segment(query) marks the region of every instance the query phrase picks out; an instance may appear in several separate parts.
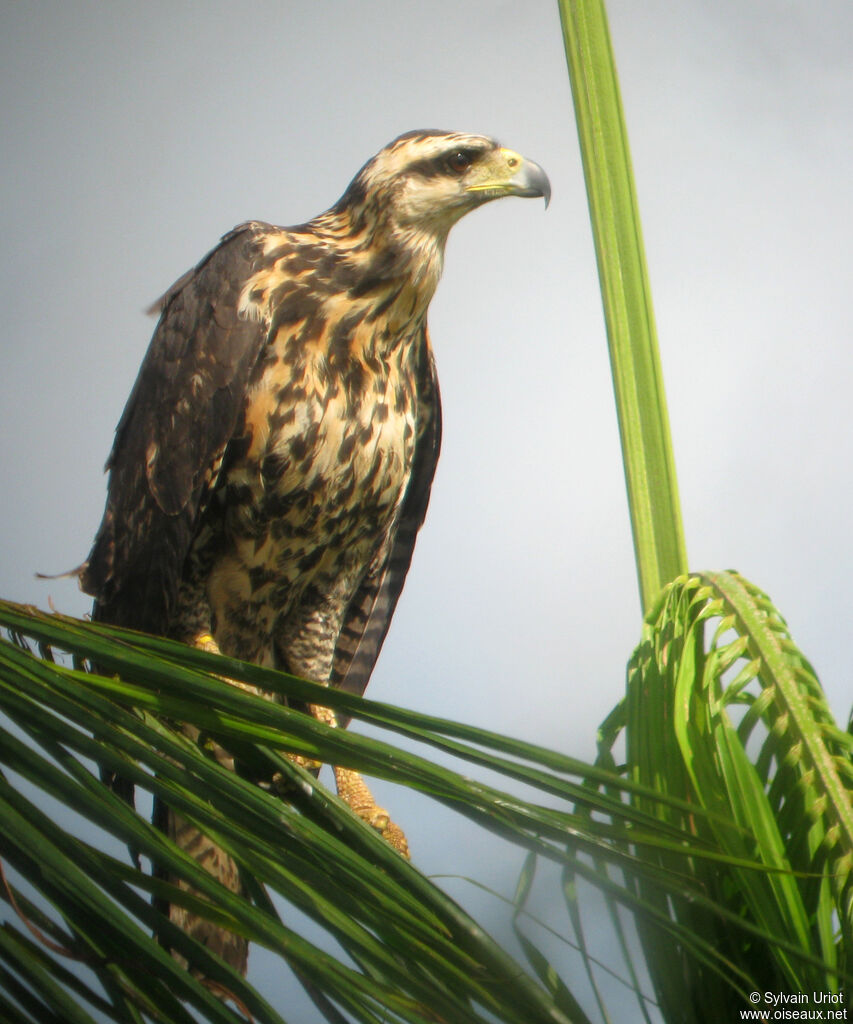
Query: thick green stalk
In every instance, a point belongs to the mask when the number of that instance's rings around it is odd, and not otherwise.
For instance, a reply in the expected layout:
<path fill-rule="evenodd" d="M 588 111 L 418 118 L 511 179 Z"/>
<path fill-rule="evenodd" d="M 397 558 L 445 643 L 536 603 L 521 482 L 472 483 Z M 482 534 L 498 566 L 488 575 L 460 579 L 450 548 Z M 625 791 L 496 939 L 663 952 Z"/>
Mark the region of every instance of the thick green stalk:
<path fill-rule="evenodd" d="M 603 300 L 643 612 L 648 611 L 662 587 L 688 569 L 670 433 L 643 242 L 623 112 L 603 0 L 558 0 L 576 115 Z"/>

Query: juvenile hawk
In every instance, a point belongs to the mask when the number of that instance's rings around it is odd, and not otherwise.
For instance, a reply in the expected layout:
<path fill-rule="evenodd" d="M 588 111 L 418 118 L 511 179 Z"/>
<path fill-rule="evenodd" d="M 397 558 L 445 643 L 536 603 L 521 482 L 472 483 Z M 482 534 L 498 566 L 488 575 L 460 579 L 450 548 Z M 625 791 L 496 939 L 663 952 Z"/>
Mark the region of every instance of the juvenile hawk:
<path fill-rule="evenodd" d="M 550 197 L 549 181 L 540 167 L 485 136 L 416 130 L 398 137 L 361 169 L 336 205 L 307 223 L 287 229 L 253 221 L 235 229 L 161 298 L 159 322 L 119 425 L 107 467 L 110 473 L 106 511 L 80 583 L 95 599 L 96 619 L 174 638 L 358 693 L 364 690 L 386 635 L 426 509 L 440 444 L 440 396 L 427 329 L 427 310 L 439 279 L 448 230 L 468 211 L 505 195 Z M 184 848 L 235 889 L 239 886 L 237 869 L 214 844 L 173 815 L 167 815 L 169 831 Z M 353 772 L 338 772 L 339 790 L 361 814 L 405 853 L 405 840 Z M 246 943 L 173 906 L 172 917 L 238 968 L 246 969 Z M 332 713 L 313 706 L 312 713 L 329 721 Z"/>

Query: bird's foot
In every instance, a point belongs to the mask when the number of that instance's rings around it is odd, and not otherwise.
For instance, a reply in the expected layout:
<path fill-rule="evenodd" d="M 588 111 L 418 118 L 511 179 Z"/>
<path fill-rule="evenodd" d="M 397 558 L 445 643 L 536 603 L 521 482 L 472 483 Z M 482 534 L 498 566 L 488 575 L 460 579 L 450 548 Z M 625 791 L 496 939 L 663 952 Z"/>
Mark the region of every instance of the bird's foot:
<path fill-rule="evenodd" d="M 220 648 L 211 633 L 207 631 L 203 631 L 192 636 L 186 641 L 192 646 L 201 650 L 216 654 L 221 654 Z"/>
<path fill-rule="evenodd" d="M 338 795 L 344 800 L 357 815 L 381 835 L 390 846 L 409 860 L 410 855 L 407 840 L 401 828 L 394 823 L 385 809 L 379 806 L 361 775 L 353 770 L 334 766 L 334 773 Z M 222 764 L 233 771 L 235 766 L 233 758 L 220 746 L 208 737 L 198 735 L 200 730 L 192 729 L 193 738 L 201 741 L 206 750 Z M 220 654 L 218 644 L 209 632 L 199 632 L 190 639 L 191 644 L 197 648 Z M 309 711 L 314 718 L 334 728 L 338 726 L 336 714 L 325 706 L 310 704 Z M 318 773 L 323 763 L 302 755 L 288 754 L 289 759 L 314 774 Z M 286 788 L 282 777 L 278 774 L 266 783 L 262 782 L 262 788 L 283 792 Z M 241 688 L 257 692 L 254 688 L 235 680 L 229 680 Z"/>
<path fill-rule="evenodd" d="M 323 762 L 302 755 L 294 754 L 287 754 L 289 760 L 315 775 L 318 774 L 323 765 Z"/>
<path fill-rule="evenodd" d="M 407 841 L 402 829 L 392 821 L 387 811 L 378 805 L 369 788 L 360 774 L 354 770 L 334 766 L 334 773 L 338 795 L 343 799 L 358 816 L 376 830 L 388 844 L 409 860 L 410 855 Z"/>
<path fill-rule="evenodd" d="M 387 811 L 378 805 L 373 795 L 361 775 L 355 770 L 333 766 L 337 792 L 339 797 L 344 800 L 357 815 L 374 829 L 396 850 L 409 860 L 410 856 L 407 840 L 404 833 L 391 819 Z M 309 710 L 313 717 L 333 728 L 338 728 L 337 717 L 331 709 L 320 705 L 310 704 Z"/>

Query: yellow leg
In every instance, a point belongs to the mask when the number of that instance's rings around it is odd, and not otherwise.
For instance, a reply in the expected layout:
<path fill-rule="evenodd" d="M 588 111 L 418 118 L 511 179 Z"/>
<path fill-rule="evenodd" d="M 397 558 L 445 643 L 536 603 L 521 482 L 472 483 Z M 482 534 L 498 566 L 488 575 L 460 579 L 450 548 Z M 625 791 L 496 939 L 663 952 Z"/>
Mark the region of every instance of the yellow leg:
<path fill-rule="evenodd" d="M 408 859 L 410 855 L 405 834 L 391 819 L 387 811 L 378 805 L 369 788 L 360 774 L 353 770 L 334 766 L 333 770 L 338 794 L 358 816 L 373 828 L 395 849 Z M 336 715 L 329 708 L 311 704 L 309 708 L 310 713 L 318 720 L 332 727 L 337 727 Z M 216 641 L 208 631 L 193 636 L 192 645 L 200 649 L 220 653 Z M 216 744 L 213 755 L 225 766 L 233 769 L 233 760 Z M 320 767 L 318 763 L 297 755 L 288 755 L 291 759 L 310 770 L 316 770 Z M 253 688 L 234 680 L 236 685 L 254 692 L 258 692 Z"/>
<path fill-rule="evenodd" d="M 355 770 L 333 766 L 337 792 L 340 798 L 346 802 L 355 813 L 377 831 L 396 850 L 408 859 L 410 855 L 407 841 L 404 833 L 391 819 L 387 811 L 378 805 L 373 795 L 361 775 Z M 337 720 L 332 710 L 318 705 L 309 705 L 310 714 L 331 727 L 337 727 Z"/>
<path fill-rule="evenodd" d="M 361 775 L 356 771 L 335 766 L 334 773 L 338 795 L 348 804 L 355 813 L 372 827 L 396 850 L 409 860 L 410 855 L 407 841 L 404 832 L 391 820 L 387 811 L 378 805 Z"/>

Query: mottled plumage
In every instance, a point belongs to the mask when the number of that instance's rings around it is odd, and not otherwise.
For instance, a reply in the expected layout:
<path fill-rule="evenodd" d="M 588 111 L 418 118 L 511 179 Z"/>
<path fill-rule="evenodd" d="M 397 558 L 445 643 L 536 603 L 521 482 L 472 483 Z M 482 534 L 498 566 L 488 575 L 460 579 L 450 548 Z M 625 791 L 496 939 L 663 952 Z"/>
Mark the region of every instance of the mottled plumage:
<path fill-rule="evenodd" d="M 540 168 L 485 137 L 443 132 L 412 132 L 398 138 L 364 166 L 336 205 L 306 224 L 286 229 L 254 221 L 236 228 L 159 302 L 160 319 L 116 434 L 105 515 L 80 583 L 95 599 L 96 618 L 169 636 L 360 693 L 370 677 L 410 564 L 415 538 L 426 511 L 441 435 L 439 392 L 427 329 L 427 310 L 439 278 L 448 230 L 467 210 L 504 195 L 549 196 L 548 180 Z M 236 868 L 213 844 L 171 819 L 165 822 L 180 843 L 235 889 Z M 175 914 L 183 925 L 239 966 L 245 968 L 245 945 L 198 920 Z M 383 830 L 388 817 L 371 803 L 358 812 Z"/>

